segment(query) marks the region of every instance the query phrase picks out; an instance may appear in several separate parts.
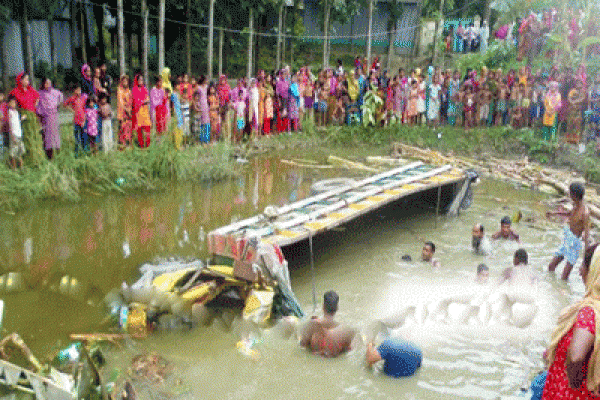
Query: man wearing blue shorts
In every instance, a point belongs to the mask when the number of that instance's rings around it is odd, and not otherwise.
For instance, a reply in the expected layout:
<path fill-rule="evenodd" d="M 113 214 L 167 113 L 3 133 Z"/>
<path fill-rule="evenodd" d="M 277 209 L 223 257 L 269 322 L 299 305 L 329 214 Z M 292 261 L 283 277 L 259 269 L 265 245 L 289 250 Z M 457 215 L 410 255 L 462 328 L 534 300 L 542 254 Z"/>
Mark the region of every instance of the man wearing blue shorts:
<path fill-rule="evenodd" d="M 549 271 L 554 272 L 559 263 L 566 259 L 567 262 L 562 274 L 562 279 L 567 280 L 573 267 L 577 260 L 584 243 L 586 250 L 589 244 L 589 235 L 590 215 L 589 210 L 583 199 L 585 191 L 584 185 L 578 183 L 571 183 L 569 189 L 569 193 L 573 206 L 572 211 L 560 210 L 552 212 L 548 212 L 547 216 L 558 215 L 556 216 L 568 217 L 568 220 L 564 227 L 564 238 L 562 243 L 549 265 Z"/>
<path fill-rule="evenodd" d="M 367 363 L 371 366 L 377 362 L 383 360 L 384 362 L 383 372 L 387 375 L 395 378 L 412 376 L 421 365 L 422 359 L 422 351 L 414 344 L 398 338 L 388 338 L 381 343 L 376 349 L 372 342 L 367 345 L 366 357 Z"/>

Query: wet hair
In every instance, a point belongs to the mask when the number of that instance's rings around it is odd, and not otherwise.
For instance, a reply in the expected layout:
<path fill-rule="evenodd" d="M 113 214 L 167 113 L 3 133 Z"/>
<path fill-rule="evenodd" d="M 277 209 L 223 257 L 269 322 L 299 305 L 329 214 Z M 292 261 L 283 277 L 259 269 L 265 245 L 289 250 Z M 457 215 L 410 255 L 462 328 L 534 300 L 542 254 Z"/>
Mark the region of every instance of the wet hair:
<path fill-rule="evenodd" d="M 514 257 L 518 264 L 528 264 L 528 255 L 526 251 L 526 250 L 521 248 L 521 249 L 516 250 Z"/>
<path fill-rule="evenodd" d="M 430 241 L 428 241 L 424 243 L 425 246 L 429 246 L 431 249 L 433 254 L 434 252 L 435 254 L 436 248 L 436 247 L 434 243 Z"/>
<path fill-rule="evenodd" d="M 489 269 L 487 265 L 483 263 L 482 263 L 477 266 L 477 274 L 479 274 L 483 272 L 489 271 Z"/>
<path fill-rule="evenodd" d="M 506 224 L 507 225 L 511 225 L 512 223 L 511 218 L 509 216 L 505 216 L 501 219 L 500 224 L 502 225 Z"/>
<path fill-rule="evenodd" d="M 337 312 L 338 308 L 339 298 L 338 294 L 334 291 L 329 291 L 324 294 L 323 301 L 323 307 L 325 312 L 329 314 L 334 314 Z"/>
<path fill-rule="evenodd" d="M 582 184 L 577 182 L 574 182 L 570 184 L 569 189 L 570 194 L 576 199 L 578 200 L 582 200 L 584 196 L 585 192 L 585 188 Z"/>
<path fill-rule="evenodd" d="M 484 232 L 484 226 L 481 224 L 476 224 L 476 228 L 477 226 L 482 233 Z"/>

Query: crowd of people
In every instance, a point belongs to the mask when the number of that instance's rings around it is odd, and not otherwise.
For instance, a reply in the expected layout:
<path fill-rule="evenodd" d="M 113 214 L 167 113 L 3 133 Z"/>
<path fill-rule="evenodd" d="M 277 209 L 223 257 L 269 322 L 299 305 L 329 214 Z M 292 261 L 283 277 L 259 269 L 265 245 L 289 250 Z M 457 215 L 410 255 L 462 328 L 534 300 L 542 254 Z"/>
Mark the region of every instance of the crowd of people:
<path fill-rule="evenodd" d="M 46 78 L 41 78 L 39 92 L 32 88 L 27 73 L 19 74 L 7 100 L 0 99 L 4 134 L 12 165 L 18 166 L 24 153 L 21 124 L 26 115 L 20 115 L 18 110 L 27 110 L 36 114 L 41 124 L 45 150 L 50 160 L 61 146 L 59 109 L 66 106 L 73 114 L 73 130 L 77 153 L 104 151 L 136 145 L 143 148 L 148 147 L 153 137 L 159 141 L 166 135 L 179 147 L 199 143 L 204 145 L 221 140 L 236 142 L 250 138 L 300 131 L 307 122 L 322 127 L 334 124 L 361 124 L 367 111 L 376 117 L 367 119 L 379 127 L 393 124 L 438 126 L 445 125 L 464 127 L 509 126 L 515 129 L 527 127 L 541 130 L 543 140 L 556 140 L 559 125 L 569 143 L 579 143 L 585 122 L 589 122 L 592 128 L 590 137 L 598 135 L 600 120 L 600 74 L 592 81 L 588 78 L 585 65 L 581 64 L 577 70 L 556 67 L 533 71 L 527 67 L 507 70 L 443 70 L 432 66 L 394 73 L 383 69 L 377 57 L 372 60 L 356 57 L 353 66 L 347 69 L 339 59 L 336 68 L 323 69 L 313 74 L 309 66 L 294 71 L 288 66 L 272 73 L 259 70 L 254 79 L 241 78 L 232 86 L 224 74 L 211 83 L 206 76 L 192 77 L 185 74 L 172 79 L 169 67 L 153 78 L 152 86 L 148 87 L 142 75 L 136 75 L 132 81 L 127 75 L 121 76 L 116 86 L 116 102 L 112 95 L 113 86 L 111 77 L 106 73 L 106 63 L 94 68 L 86 64 L 82 66 L 80 80 L 70 87 L 71 94 L 68 98 Z M 113 112 L 115 108 L 117 125 L 113 136 Z M 378 99 L 371 103 L 364 99 Z"/>

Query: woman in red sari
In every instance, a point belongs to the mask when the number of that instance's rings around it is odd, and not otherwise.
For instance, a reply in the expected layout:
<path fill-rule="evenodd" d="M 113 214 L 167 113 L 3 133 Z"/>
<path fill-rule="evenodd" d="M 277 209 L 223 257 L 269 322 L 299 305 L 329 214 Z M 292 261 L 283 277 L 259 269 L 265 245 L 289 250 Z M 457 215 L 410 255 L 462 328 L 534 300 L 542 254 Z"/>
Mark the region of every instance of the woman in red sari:
<path fill-rule="evenodd" d="M 551 342 L 545 357 L 550 365 L 543 393 L 542 400 L 581 399 L 600 399 L 600 333 L 598 325 L 600 321 L 600 250 L 596 245 L 587 249 L 580 271 L 586 290 L 584 298 L 580 301 L 564 309 L 559 318 L 558 325 L 552 336 Z"/>
<path fill-rule="evenodd" d="M 10 94 L 16 98 L 18 105 L 21 108 L 35 113 L 37 104 L 39 99 L 39 95 L 37 91 L 31 87 L 30 82 L 30 78 L 28 74 L 23 72 L 16 76 L 16 87 L 12 90 Z"/>
<path fill-rule="evenodd" d="M 149 109 L 149 98 L 148 91 L 144 85 L 144 78 L 140 75 L 136 75 L 132 92 L 132 115 L 133 131 L 138 133 L 138 144 L 143 148 L 150 146 L 150 139 L 151 123 Z"/>

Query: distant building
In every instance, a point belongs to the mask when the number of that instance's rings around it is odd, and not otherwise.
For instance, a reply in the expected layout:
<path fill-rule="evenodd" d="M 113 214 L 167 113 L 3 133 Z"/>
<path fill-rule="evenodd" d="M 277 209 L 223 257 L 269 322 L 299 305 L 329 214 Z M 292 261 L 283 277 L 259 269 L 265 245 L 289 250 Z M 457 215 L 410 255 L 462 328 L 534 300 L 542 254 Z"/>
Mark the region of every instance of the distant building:
<path fill-rule="evenodd" d="M 415 45 L 420 19 L 417 1 L 400 0 L 403 5 L 403 13 L 401 18 L 397 21 L 394 42 L 395 53 L 398 55 L 403 54 L 409 54 Z M 337 23 L 331 23 L 331 44 L 353 44 L 359 46 L 365 46 L 368 29 L 368 9 L 365 9 L 351 19 L 347 24 L 341 25 Z M 373 48 L 387 49 L 389 44 L 388 25 L 390 14 L 388 4 L 391 0 L 375 0 L 373 13 L 372 42 Z M 318 0 L 304 0 L 304 25 L 309 41 L 322 41 L 323 27 L 318 16 L 320 12 Z M 313 36 L 320 38 L 311 38 Z M 343 38 L 335 38 L 340 36 Z"/>

